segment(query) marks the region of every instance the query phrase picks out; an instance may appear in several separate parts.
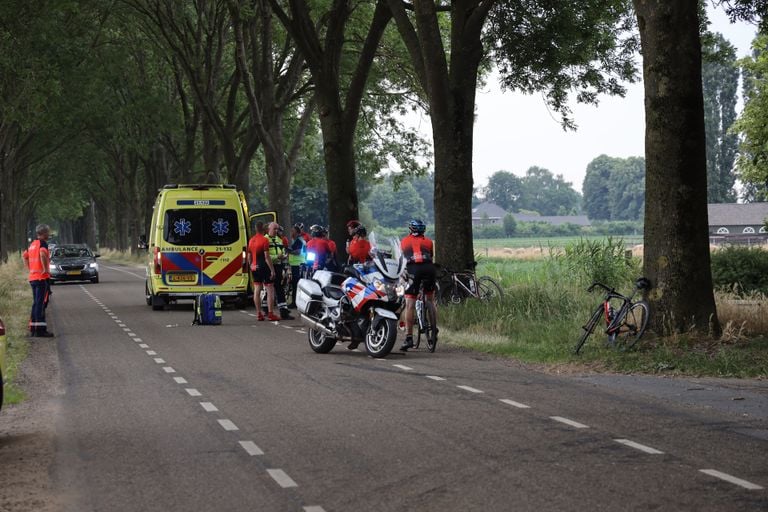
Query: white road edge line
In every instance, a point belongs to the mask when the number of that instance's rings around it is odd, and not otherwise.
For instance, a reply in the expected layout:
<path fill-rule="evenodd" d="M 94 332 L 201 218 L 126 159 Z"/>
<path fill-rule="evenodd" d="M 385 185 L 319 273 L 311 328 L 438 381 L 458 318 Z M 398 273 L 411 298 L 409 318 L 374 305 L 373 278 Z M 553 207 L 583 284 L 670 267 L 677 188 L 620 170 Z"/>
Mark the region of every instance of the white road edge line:
<path fill-rule="evenodd" d="M 196 389 L 192 388 L 186 388 L 185 391 L 191 396 L 196 396 L 194 397 L 201 396 L 203 395 Z"/>
<path fill-rule="evenodd" d="M 431 375 L 427 375 L 426 378 L 437 381 L 446 381 L 446 379 L 438 376 Z"/>
<path fill-rule="evenodd" d="M 206 412 L 214 412 L 218 411 L 218 409 L 215 405 L 210 402 L 200 402 L 200 404 Z"/>
<path fill-rule="evenodd" d="M 279 469 L 267 469 L 268 474 L 283 488 L 298 487 L 298 484 L 287 475 L 283 470 Z"/>
<path fill-rule="evenodd" d="M 628 446 L 649 454 L 663 454 L 664 452 L 648 446 L 626 439 L 615 439 L 613 440 L 619 443 Z"/>
<path fill-rule="evenodd" d="M 551 416 L 550 419 L 560 422 L 578 429 L 589 428 L 587 425 L 562 417 L 556 416 Z"/>
<path fill-rule="evenodd" d="M 484 393 L 484 391 L 468 386 L 464 385 L 457 385 L 457 389 L 458 388 L 474 393 Z"/>
<path fill-rule="evenodd" d="M 531 407 L 527 405 L 519 402 L 514 401 L 510 399 L 498 399 L 502 402 L 517 408 L 526 409 Z"/>
<path fill-rule="evenodd" d="M 218 422 L 226 431 L 236 431 L 240 429 L 230 420 L 228 419 L 219 419 Z"/>
<path fill-rule="evenodd" d="M 399 364 L 394 364 L 391 366 L 404 370 L 412 370 L 414 369 L 405 365 Z"/>
<path fill-rule="evenodd" d="M 749 490 L 760 490 L 764 487 L 750 482 L 733 476 L 713 469 L 700 469 L 699 471 L 703 473 L 723 480 L 734 484 Z"/>
<path fill-rule="evenodd" d="M 241 446 L 249 455 L 254 456 L 258 455 L 262 455 L 265 453 L 252 441 L 238 441 Z"/>

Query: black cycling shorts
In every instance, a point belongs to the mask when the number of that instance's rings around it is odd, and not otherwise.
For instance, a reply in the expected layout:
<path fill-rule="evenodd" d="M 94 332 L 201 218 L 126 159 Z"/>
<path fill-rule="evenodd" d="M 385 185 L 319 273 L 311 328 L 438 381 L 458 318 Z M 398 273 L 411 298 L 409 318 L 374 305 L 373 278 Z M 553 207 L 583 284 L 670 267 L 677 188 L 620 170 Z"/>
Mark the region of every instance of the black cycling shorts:
<path fill-rule="evenodd" d="M 408 263 L 407 270 L 412 277 L 411 285 L 406 289 L 405 294 L 407 298 L 417 298 L 422 281 L 424 284 L 424 289 L 425 293 L 431 293 L 435 291 L 436 275 L 436 268 L 434 264 L 429 261 L 424 263 Z"/>
<path fill-rule="evenodd" d="M 259 266 L 256 270 L 252 271 L 253 282 L 257 284 L 272 284 L 273 282 L 270 269 L 267 265 L 262 265 L 264 266 Z"/>

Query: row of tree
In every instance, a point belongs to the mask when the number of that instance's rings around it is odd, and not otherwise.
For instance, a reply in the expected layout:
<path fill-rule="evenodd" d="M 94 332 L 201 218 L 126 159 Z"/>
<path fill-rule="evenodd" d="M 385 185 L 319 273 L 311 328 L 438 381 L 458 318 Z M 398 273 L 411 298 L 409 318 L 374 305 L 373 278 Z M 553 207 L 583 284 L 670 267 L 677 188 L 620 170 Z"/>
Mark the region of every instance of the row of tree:
<path fill-rule="evenodd" d="M 596 103 L 600 94 L 624 94 L 623 82 L 636 79 L 634 58 L 640 36 L 646 97 L 646 271 L 660 292 L 652 302 L 672 323 L 657 322 L 660 330 L 716 323 L 710 278 L 699 270 L 709 260 L 705 221 L 706 213 L 706 162 L 700 38 L 701 5 L 695 0 L 663 3 L 647 0 L 588 0 L 566 3 L 483 0 L 378 0 L 370 3 L 347 0 L 189 0 L 117 0 L 41 1 L 7 0 L 0 4 L 0 186 L 0 257 L 23 246 L 26 221 L 36 217 L 77 218 L 72 211 L 89 212 L 102 243 L 124 249 L 146 225 L 154 190 L 162 183 L 192 181 L 229 182 L 248 192 L 260 191 L 285 222 L 290 221 L 290 195 L 292 179 L 303 157 L 325 178 L 329 224 L 338 226 L 359 215 L 358 179 L 368 161 L 380 165 L 393 157 L 404 169 L 416 170 L 422 160 L 418 138 L 400 129 L 395 118 L 412 104 L 429 110 L 434 148 L 434 209 L 437 258 L 449 266 L 462 266 L 473 257 L 471 230 L 473 124 L 476 87 L 482 71 L 495 66 L 506 89 L 541 93 L 566 127 L 573 127 L 568 100 Z M 734 0 L 734 16 L 763 15 L 761 2 Z M 253 184 L 254 168 L 263 168 L 264 181 Z"/>

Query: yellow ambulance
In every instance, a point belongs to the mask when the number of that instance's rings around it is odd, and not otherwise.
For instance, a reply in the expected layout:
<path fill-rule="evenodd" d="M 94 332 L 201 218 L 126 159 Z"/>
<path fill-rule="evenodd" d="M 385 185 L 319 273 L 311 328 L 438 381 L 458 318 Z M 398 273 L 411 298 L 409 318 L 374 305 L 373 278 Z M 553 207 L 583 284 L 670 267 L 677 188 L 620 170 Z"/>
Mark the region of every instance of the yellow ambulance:
<path fill-rule="evenodd" d="M 244 195 L 232 185 L 166 185 L 159 192 L 154 206 L 148 241 L 148 262 L 146 270 L 146 303 L 156 310 L 162 310 L 166 304 L 182 299 L 193 299 L 201 293 L 212 292 L 221 296 L 224 301 L 235 302 L 242 306 L 247 303 L 250 284 L 250 275 L 246 255 L 249 232 L 248 226 L 249 222 L 248 210 Z"/>

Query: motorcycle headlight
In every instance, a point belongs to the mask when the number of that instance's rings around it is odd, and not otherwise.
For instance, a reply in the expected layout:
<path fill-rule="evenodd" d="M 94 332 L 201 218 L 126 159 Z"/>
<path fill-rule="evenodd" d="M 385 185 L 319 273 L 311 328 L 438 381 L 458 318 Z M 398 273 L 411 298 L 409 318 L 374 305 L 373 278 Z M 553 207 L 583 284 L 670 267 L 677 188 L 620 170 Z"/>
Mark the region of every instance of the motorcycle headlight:
<path fill-rule="evenodd" d="M 405 288 L 402 284 L 395 287 L 395 291 L 398 296 L 403 296 L 405 292 Z"/>

